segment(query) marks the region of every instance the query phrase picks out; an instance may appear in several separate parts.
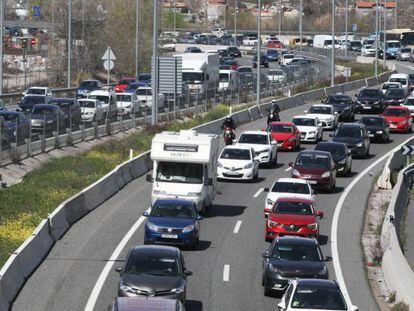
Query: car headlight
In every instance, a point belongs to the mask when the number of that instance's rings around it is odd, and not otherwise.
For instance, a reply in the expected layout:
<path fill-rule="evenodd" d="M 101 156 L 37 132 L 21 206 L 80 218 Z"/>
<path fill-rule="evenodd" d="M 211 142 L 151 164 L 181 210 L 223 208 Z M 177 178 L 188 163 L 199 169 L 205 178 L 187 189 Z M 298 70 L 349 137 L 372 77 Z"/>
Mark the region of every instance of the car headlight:
<path fill-rule="evenodd" d="M 192 225 L 186 226 L 182 231 L 183 233 L 187 233 L 192 231 L 196 228 L 195 227 L 192 223 Z"/>
<path fill-rule="evenodd" d="M 156 231 L 157 233 L 158 229 L 158 226 L 157 226 L 151 222 L 147 222 L 147 227 L 152 231 Z"/>
<path fill-rule="evenodd" d="M 311 230 L 316 230 L 318 225 L 316 224 L 318 223 L 314 223 L 307 225 L 307 228 Z"/>
<path fill-rule="evenodd" d="M 274 201 L 270 200 L 272 199 L 267 198 L 266 203 L 268 205 L 272 205 L 273 207 Z"/>
<path fill-rule="evenodd" d="M 257 152 L 260 153 L 269 152 L 270 148 L 268 148 L 264 149 Z"/>
<path fill-rule="evenodd" d="M 245 165 L 244 168 L 244 169 L 248 169 L 252 168 L 253 164 L 251 163 L 249 163 Z"/>
<path fill-rule="evenodd" d="M 321 276 L 325 276 L 327 273 L 327 269 L 325 265 L 323 268 L 323 269 L 318 272 L 318 275 Z"/>
<path fill-rule="evenodd" d="M 300 174 L 298 170 L 294 169 L 292 172 L 292 175 L 295 176 L 300 176 Z"/>
<path fill-rule="evenodd" d="M 398 123 L 399 124 L 405 124 L 406 122 L 406 120 L 403 120 Z"/>
<path fill-rule="evenodd" d="M 201 196 L 202 192 L 190 192 L 189 194 L 188 192 L 188 196 L 192 196 L 197 197 Z"/>
<path fill-rule="evenodd" d="M 185 287 L 183 283 L 180 287 L 172 289 L 171 292 L 174 293 L 179 294 L 184 292 L 185 291 Z"/>
<path fill-rule="evenodd" d="M 363 145 L 363 143 L 361 142 L 359 143 L 358 144 L 357 142 L 356 147 L 362 147 Z"/>
<path fill-rule="evenodd" d="M 312 136 L 316 135 L 316 132 L 315 131 L 311 131 L 307 134 L 311 136 Z"/>
<path fill-rule="evenodd" d="M 166 193 L 166 191 L 160 190 L 153 190 L 153 194 L 156 195 L 165 195 Z"/>
<path fill-rule="evenodd" d="M 377 134 L 382 134 L 384 132 L 381 130 L 376 131 Z"/>
<path fill-rule="evenodd" d="M 330 171 L 326 171 L 328 172 L 323 173 L 321 177 L 323 178 L 327 178 L 331 176 L 331 172 Z"/>
<path fill-rule="evenodd" d="M 51 120 L 47 120 L 46 122 L 47 124 L 51 124 L 55 121 Z"/>
<path fill-rule="evenodd" d="M 287 140 L 290 142 L 294 142 L 295 141 L 295 137 L 292 137 Z"/>
<path fill-rule="evenodd" d="M 342 158 L 344 159 L 339 160 L 338 163 L 339 164 L 346 164 L 347 159 L 346 158 Z"/>
<path fill-rule="evenodd" d="M 222 163 L 218 161 L 217 164 L 217 166 L 221 168 L 222 166 L 223 168 L 223 164 Z"/>
<path fill-rule="evenodd" d="M 125 285 L 122 281 L 120 284 L 120 286 L 119 286 L 121 291 L 129 293 L 136 294 L 136 290 L 133 288 L 127 285 Z"/>
<path fill-rule="evenodd" d="M 267 222 L 268 227 L 272 227 L 272 228 L 277 226 L 280 225 L 276 222 L 269 220 Z"/>

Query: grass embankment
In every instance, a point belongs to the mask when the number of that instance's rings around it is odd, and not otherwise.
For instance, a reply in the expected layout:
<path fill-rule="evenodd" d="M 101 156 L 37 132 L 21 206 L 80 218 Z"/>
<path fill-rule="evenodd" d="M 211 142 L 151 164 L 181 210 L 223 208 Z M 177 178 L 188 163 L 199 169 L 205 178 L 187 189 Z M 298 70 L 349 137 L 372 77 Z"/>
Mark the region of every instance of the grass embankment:
<path fill-rule="evenodd" d="M 134 155 L 139 155 L 150 148 L 151 140 L 155 133 L 164 130 L 176 131 L 193 127 L 219 118 L 226 115 L 229 111 L 227 106 L 220 105 L 205 114 L 181 123 L 176 122 L 165 126 L 146 127 L 143 131 L 131 134 L 120 140 L 111 140 L 101 144 L 80 155 L 63 157 L 47 163 L 40 168 L 26 175 L 22 182 L 0 191 L 0 268 L 9 257 L 33 231 L 42 219 L 47 217 L 59 204 L 103 176 L 119 164 L 128 159 L 130 149 L 134 150 Z"/>

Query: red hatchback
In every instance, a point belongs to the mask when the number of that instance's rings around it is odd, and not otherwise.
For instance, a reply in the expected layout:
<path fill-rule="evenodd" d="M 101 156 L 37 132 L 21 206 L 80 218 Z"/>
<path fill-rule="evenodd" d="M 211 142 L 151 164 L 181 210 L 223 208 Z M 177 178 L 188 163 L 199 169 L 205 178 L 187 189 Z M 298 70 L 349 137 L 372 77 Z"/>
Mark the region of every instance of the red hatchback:
<path fill-rule="evenodd" d="M 382 115 L 390 126 L 390 131 L 407 133 L 411 131 L 412 125 L 412 117 L 408 108 L 403 106 L 389 106 L 384 110 Z"/>
<path fill-rule="evenodd" d="M 281 42 L 277 40 L 271 40 L 267 42 L 266 47 L 269 48 L 283 49 L 284 48 L 284 44 Z"/>
<path fill-rule="evenodd" d="M 265 237 L 266 241 L 270 241 L 279 236 L 292 235 L 306 237 L 314 237 L 318 238 L 319 234 L 319 225 L 317 219 L 323 217 L 323 212 L 316 210 L 314 201 L 305 199 L 293 198 L 289 198 L 280 198 L 275 202 L 267 220 L 266 219 L 265 232 Z"/>
<path fill-rule="evenodd" d="M 115 92 L 120 93 L 124 92 L 127 87 L 128 87 L 129 83 L 134 82 L 136 82 L 136 79 L 132 77 L 126 77 L 128 78 L 123 78 L 118 81 L 118 82 L 115 86 Z"/>
<path fill-rule="evenodd" d="M 295 150 L 300 148 L 301 138 L 300 132 L 297 128 L 295 124 L 291 122 L 271 122 L 267 128 L 266 131 L 270 132 L 274 140 L 276 140 L 278 145 L 279 150 Z"/>

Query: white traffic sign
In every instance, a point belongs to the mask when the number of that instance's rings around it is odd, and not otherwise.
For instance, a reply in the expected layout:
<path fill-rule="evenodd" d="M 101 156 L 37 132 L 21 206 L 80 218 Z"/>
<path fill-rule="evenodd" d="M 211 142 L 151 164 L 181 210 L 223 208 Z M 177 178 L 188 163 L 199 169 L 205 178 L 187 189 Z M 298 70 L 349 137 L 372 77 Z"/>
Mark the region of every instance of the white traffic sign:
<path fill-rule="evenodd" d="M 114 62 L 111 60 L 105 60 L 103 63 L 103 65 L 104 69 L 108 70 L 112 70 L 114 66 Z"/>
<path fill-rule="evenodd" d="M 342 71 L 342 74 L 343 76 L 348 78 L 351 77 L 352 74 L 351 69 L 350 67 L 344 67 Z"/>
<path fill-rule="evenodd" d="M 101 59 L 104 60 L 115 60 L 117 59 L 115 55 L 111 49 L 112 48 L 108 47 L 105 52 Z"/>
<path fill-rule="evenodd" d="M 414 155 L 414 145 L 404 145 L 401 147 L 401 151 L 402 155 Z"/>

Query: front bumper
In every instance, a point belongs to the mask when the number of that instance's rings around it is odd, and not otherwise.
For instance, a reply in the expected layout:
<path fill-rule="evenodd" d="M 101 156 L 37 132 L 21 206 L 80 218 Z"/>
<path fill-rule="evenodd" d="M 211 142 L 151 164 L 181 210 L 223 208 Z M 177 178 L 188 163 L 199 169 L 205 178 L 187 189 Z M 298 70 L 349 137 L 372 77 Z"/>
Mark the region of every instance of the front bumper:
<path fill-rule="evenodd" d="M 254 175 L 254 172 L 253 168 L 247 169 L 241 169 L 233 170 L 223 167 L 218 167 L 217 172 L 217 178 L 221 179 L 236 180 L 252 180 Z"/>
<path fill-rule="evenodd" d="M 293 176 L 293 178 L 296 178 L 306 180 L 308 181 L 312 188 L 325 189 L 329 189 L 332 184 L 332 180 L 331 177 L 322 178 L 314 176 L 305 176 L 299 175 L 301 176 Z"/>
<path fill-rule="evenodd" d="M 197 229 L 190 232 L 184 233 L 161 233 L 155 232 L 146 227 L 145 230 L 145 239 L 144 237 L 146 243 L 155 244 L 165 245 L 184 246 L 190 246 L 194 245 L 197 239 L 198 235 Z"/>
<path fill-rule="evenodd" d="M 260 152 L 262 153 L 255 152 L 255 155 L 259 162 L 260 163 L 265 163 L 267 164 L 271 162 L 271 151 L 267 151 L 265 152 Z"/>
<path fill-rule="evenodd" d="M 311 134 L 307 132 L 301 132 L 301 141 L 304 142 L 317 142 L 318 136 L 315 132 L 315 134 Z"/>
<path fill-rule="evenodd" d="M 82 115 L 81 120 L 81 121 L 86 122 L 92 122 L 94 119 L 95 115 L 93 114 L 89 115 Z"/>
<path fill-rule="evenodd" d="M 286 140 L 284 141 L 277 141 L 278 145 L 278 149 L 281 150 L 294 150 L 297 146 L 295 141 L 291 142 L 291 141 Z"/>
<path fill-rule="evenodd" d="M 409 124 L 407 123 L 402 124 L 398 123 L 389 123 L 390 127 L 390 131 L 395 132 L 406 132 L 408 130 Z"/>
<path fill-rule="evenodd" d="M 357 110 L 358 112 L 363 113 L 379 112 L 381 111 L 382 105 L 379 103 L 372 104 L 360 103 L 359 105 L 358 103 Z"/>
<path fill-rule="evenodd" d="M 332 130 L 335 128 L 335 124 L 334 120 L 320 120 L 320 121 L 322 124 L 323 129 L 327 129 Z"/>
<path fill-rule="evenodd" d="M 354 156 L 363 156 L 365 155 L 365 151 L 364 146 L 360 147 L 359 147 L 355 145 L 347 145 L 348 149 L 351 151 L 351 155 Z"/>
<path fill-rule="evenodd" d="M 318 228 L 314 230 L 310 229 L 305 226 L 295 226 L 291 229 L 289 225 L 281 225 L 276 227 L 272 227 L 266 226 L 265 237 L 269 239 L 274 239 L 275 237 L 282 236 L 291 236 L 312 237 L 319 235 Z"/>
<path fill-rule="evenodd" d="M 186 296 L 185 292 L 179 293 L 173 293 L 170 291 L 166 291 L 164 292 L 155 292 L 155 295 L 152 297 L 158 297 L 168 299 L 177 299 L 181 301 L 183 303 L 185 303 Z M 138 296 L 149 297 L 149 295 L 141 294 L 135 294 L 127 292 L 125 292 L 120 289 L 118 289 L 118 297 L 136 297 Z"/>
<path fill-rule="evenodd" d="M 368 135 L 371 141 L 380 141 L 384 140 L 385 134 L 385 132 L 383 131 L 373 131 L 369 130 L 368 133 Z"/>

